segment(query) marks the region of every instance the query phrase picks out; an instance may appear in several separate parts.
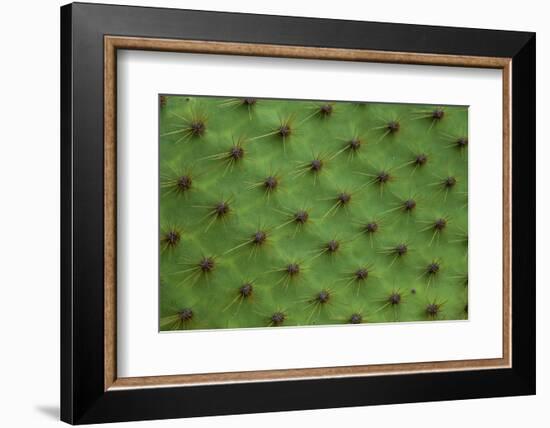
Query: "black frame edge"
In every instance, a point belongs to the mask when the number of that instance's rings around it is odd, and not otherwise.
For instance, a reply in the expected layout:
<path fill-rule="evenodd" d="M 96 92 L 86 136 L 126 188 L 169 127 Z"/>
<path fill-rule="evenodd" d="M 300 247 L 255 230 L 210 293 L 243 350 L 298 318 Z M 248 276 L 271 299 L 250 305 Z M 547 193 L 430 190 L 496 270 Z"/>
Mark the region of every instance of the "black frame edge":
<path fill-rule="evenodd" d="M 88 21 L 106 29 L 117 24 L 117 18 L 124 20 L 115 31 L 106 31 L 112 35 L 161 38 L 182 38 L 180 33 L 186 33 L 185 39 L 255 43 L 266 43 L 265 38 L 271 39 L 268 43 L 285 45 L 369 49 L 383 51 L 392 51 L 457 55 L 512 57 L 526 44 L 533 33 L 522 31 L 512 31 L 472 28 L 334 19 L 200 10 L 77 2 L 72 4 L 76 13 L 87 17 Z M 157 26 L 160 21 L 164 22 L 161 35 Z M 209 20 L 210 26 L 201 25 Z M 146 13 L 152 18 L 146 20 Z M 271 32 L 277 26 L 279 31 Z M 397 50 L 394 45 L 401 45 Z"/>
<path fill-rule="evenodd" d="M 512 356 L 513 366 L 525 383 L 525 388 L 532 394 L 536 394 L 536 215 L 536 34 L 532 33 L 527 41 L 512 59 L 512 146 L 512 265 Z"/>
<path fill-rule="evenodd" d="M 68 4 L 60 8 L 60 22 L 61 26 L 60 43 L 60 130 L 61 137 L 60 158 L 61 163 L 60 182 L 61 191 L 60 196 L 60 224 L 61 236 L 60 249 L 61 253 L 60 262 L 61 293 L 60 312 L 61 333 L 60 338 L 60 371 L 61 375 L 60 396 L 60 417 L 63 422 L 75 423 L 73 411 L 74 404 L 73 387 L 73 351 L 72 347 L 73 337 L 72 323 L 73 319 L 72 278 L 72 132 L 72 102 L 73 98 L 72 85 L 72 65 L 73 61 L 72 48 L 72 5 Z"/>

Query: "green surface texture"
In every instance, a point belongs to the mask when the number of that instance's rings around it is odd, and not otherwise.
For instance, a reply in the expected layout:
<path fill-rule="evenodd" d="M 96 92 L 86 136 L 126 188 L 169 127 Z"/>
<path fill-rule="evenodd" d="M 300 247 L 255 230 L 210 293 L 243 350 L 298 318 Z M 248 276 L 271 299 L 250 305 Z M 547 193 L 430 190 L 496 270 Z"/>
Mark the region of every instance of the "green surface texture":
<path fill-rule="evenodd" d="M 468 319 L 468 234 L 467 177 L 468 107 L 449 106 L 164 95 L 159 96 L 160 133 L 160 217 L 159 234 L 160 270 L 160 330 L 214 329 L 450 320 Z"/>

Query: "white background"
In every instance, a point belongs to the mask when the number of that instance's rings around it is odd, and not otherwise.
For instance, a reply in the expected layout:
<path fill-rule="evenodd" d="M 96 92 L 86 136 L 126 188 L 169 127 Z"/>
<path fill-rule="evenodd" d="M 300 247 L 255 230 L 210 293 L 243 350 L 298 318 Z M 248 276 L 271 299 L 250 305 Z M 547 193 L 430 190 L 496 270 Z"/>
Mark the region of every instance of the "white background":
<path fill-rule="evenodd" d="M 59 341 L 59 112 L 59 1 L 53 0 L 4 2 L 0 15 L 0 30 L 2 34 L 2 61 L 0 69 L 0 140 L 3 150 L 0 159 L 0 185 L 2 200 L 0 215 L 0 265 L 2 348 L 0 355 L 1 402 L 1 424 L 10 427 L 42 427 L 58 425 Z M 538 269 L 538 396 L 390 406 L 206 418 L 180 421 L 133 423 L 124 426 L 207 427 L 355 426 L 364 424 L 392 426 L 425 427 L 428 420 L 446 428 L 485 425 L 489 424 L 502 428 L 526 425 L 543 426 L 548 422 L 547 406 L 550 401 L 550 369 L 547 364 L 550 348 L 550 316 L 542 308 L 550 299 L 548 269 Z M 352 19 L 538 31 L 538 76 L 549 76 L 550 30 L 547 23 L 548 13 L 540 0 L 508 1 L 491 1 L 465 0 L 458 2 L 394 0 L 390 2 L 360 2 L 353 0 L 298 2 L 294 0 L 279 0 L 265 3 L 240 0 L 171 0 L 157 1 L 125 1 L 134 4 Z M 549 95 L 549 81 L 543 77 L 538 83 L 538 207 L 538 265 L 543 268 L 549 258 L 548 195 L 550 151 L 547 143 L 550 137 L 545 119 L 550 115 L 546 100 Z"/>
<path fill-rule="evenodd" d="M 502 260 L 498 257 L 486 262 L 487 247 L 502 248 L 502 223 L 493 219 L 502 217 L 502 162 L 494 162 L 491 168 L 484 167 L 487 159 L 502 159 L 502 72 L 498 70 L 387 64 L 349 63 L 292 59 L 254 58 L 173 53 L 124 51 L 118 55 L 118 205 L 118 374 L 122 377 L 314 367 L 495 358 L 502 357 Z M 463 321 L 374 324 L 276 329 L 251 329 L 158 333 L 158 306 L 150 303 L 158 300 L 158 93 L 184 93 L 210 95 L 252 94 L 262 97 L 380 101 L 437 104 L 469 105 L 469 183 L 475 183 L 469 190 L 469 321 Z M 389 74 L 392 78 L 391 92 L 386 85 Z M 217 79 L 222 69 L 224 80 Z M 482 302 L 492 301 L 489 307 Z"/>

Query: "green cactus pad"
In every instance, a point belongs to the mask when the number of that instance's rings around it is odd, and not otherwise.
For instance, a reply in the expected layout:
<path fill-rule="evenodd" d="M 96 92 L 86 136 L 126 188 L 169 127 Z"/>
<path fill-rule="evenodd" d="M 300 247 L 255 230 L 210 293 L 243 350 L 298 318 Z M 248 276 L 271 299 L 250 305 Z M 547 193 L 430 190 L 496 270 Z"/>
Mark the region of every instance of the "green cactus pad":
<path fill-rule="evenodd" d="M 468 109 L 463 106 L 451 106 L 163 95 L 159 98 L 160 120 L 160 330 L 242 328 L 450 320 L 467 319 L 468 237 L 467 177 Z"/>

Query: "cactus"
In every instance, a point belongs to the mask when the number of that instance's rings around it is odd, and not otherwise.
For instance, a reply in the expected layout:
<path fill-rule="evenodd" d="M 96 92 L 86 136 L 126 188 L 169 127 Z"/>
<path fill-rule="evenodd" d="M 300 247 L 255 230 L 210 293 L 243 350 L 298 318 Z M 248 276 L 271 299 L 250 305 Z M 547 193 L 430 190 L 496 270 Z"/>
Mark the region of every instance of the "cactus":
<path fill-rule="evenodd" d="M 160 206 L 159 237 L 160 271 L 160 330 L 272 327 L 468 319 L 467 258 L 468 249 L 467 182 L 468 109 L 463 106 L 448 106 L 163 95 L 159 97 L 160 121 Z"/>

